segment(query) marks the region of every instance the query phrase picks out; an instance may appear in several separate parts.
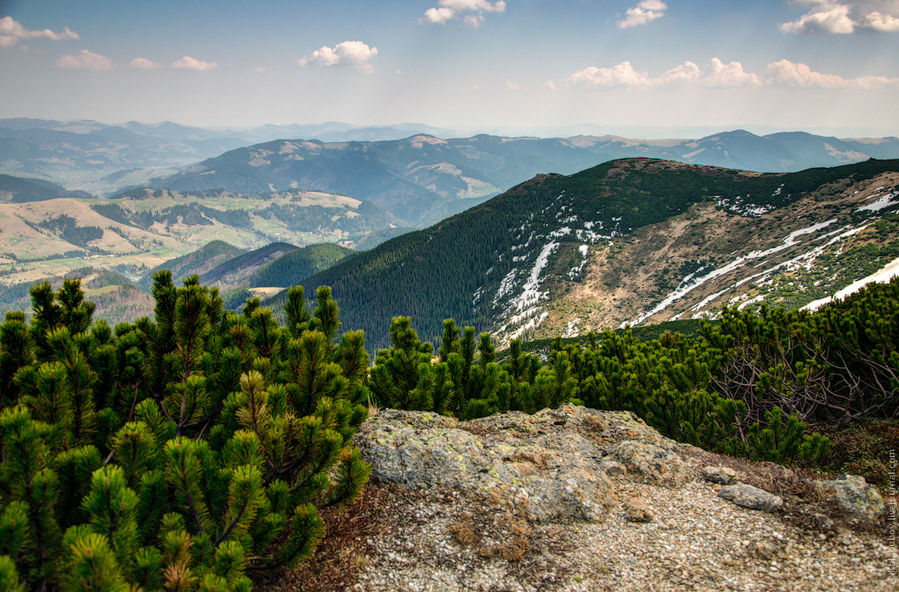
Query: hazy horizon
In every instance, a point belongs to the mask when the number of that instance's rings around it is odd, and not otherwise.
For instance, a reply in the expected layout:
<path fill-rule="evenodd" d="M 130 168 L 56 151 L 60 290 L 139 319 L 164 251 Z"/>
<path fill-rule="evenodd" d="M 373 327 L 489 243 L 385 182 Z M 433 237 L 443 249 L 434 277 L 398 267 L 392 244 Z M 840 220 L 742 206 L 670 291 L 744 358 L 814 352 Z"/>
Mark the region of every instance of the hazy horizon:
<path fill-rule="evenodd" d="M 790 132 L 801 132 L 822 136 L 831 136 L 846 139 L 896 137 L 899 133 L 867 128 L 826 127 L 800 128 L 782 127 L 752 124 L 689 126 L 622 126 L 588 122 L 563 126 L 538 126 L 522 127 L 486 125 L 482 126 L 462 125 L 450 127 L 435 126 L 425 122 L 400 121 L 377 123 L 367 123 L 336 121 L 283 122 L 241 126 L 217 125 L 196 125 L 189 122 L 171 120 L 143 121 L 136 120 L 120 121 L 80 118 L 47 118 L 24 116 L 8 116 L 0 119 L 30 119 L 59 122 L 65 124 L 89 122 L 110 126 L 125 126 L 129 124 L 137 124 L 151 127 L 172 124 L 218 132 L 257 132 L 265 128 L 315 127 L 340 126 L 350 131 L 381 128 L 396 128 L 399 133 L 395 134 L 397 139 L 420 133 L 433 135 L 444 139 L 465 138 L 481 134 L 511 137 L 565 138 L 579 135 L 598 136 L 617 136 L 637 140 L 678 140 L 697 139 L 713 135 L 743 130 L 759 136 Z M 277 139 L 318 139 L 311 136 L 303 138 L 286 137 Z M 334 136 L 339 132 L 329 131 L 328 136 Z"/>

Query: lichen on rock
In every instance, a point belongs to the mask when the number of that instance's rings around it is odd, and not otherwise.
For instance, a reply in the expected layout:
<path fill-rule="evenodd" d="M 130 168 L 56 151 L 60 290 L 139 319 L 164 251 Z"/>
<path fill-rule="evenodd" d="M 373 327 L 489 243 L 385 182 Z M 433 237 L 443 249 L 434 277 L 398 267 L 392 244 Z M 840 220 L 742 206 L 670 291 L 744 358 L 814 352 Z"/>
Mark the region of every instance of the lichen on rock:
<path fill-rule="evenodd" d="M 356 436 L 356 442 L 376 479 L 419 487 L 447 487 L 481 495 L 492 503 L 508 506 L 535 521 L 599 520 L 617 500 L 615 486 L 607 471 L 619 478 L 627 478 L 679 488 L 693 476 L 675 451 L 675 444 L 629 413 L 599 411 L 568 405 L 554 410 L 547 409 L 532 415 L 513 412 L 461 423 L 430 413 L 383 410 L 365 424 Z"/>
<path fill-rule="evenodd" d="M 874 487 L 867 484 L 864 477 L 853 475 L 846 475 L 841 479 L 815 481 L 815 488 L 819 496 L 832 504 L 850 519 L 871 523 L 877 522 L 884 515 L 885 507 L 883 499 Z"/>

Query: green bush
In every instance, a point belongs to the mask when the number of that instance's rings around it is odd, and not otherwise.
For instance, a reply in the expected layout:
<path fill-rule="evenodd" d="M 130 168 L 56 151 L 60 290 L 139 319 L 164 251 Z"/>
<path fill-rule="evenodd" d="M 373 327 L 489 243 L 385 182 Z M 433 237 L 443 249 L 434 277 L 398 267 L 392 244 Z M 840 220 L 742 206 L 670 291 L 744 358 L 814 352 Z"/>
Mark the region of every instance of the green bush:
<path fill-rule="evenodd" d="M 392 347 L 379 352 L 372 373 L 372 391 L 381 405 L 429 410 L 469 419 L 514 409 L 530 412 L 572 401 L 594 408 L 632 411 L 666 436 L 718 452 L 777 462 L 823 466 L 846 461 L 830 458 L 830 439 L 809 429 L 809 425 L 851 425 L 863 418 L 891 418 L 899 411 L 899 278 L 890 283 L 872 285 L 815 313 L 763 308 L 759 314 L 725 307 L 720 322 L 703 324 L 695 336 L 668 332 L 640 341 L 631 331 L 603 333 L 575 341 L 555 338 L 545 363 L 524 351 L 519 340 L 511 340 L 504 363 L 499 364 L 491 337 L 483 333 L 476 345 L 474 327 L 459 330 L 453 320 L 446 320 L 437 358 L 432 359 L 432 345 L 420 342 L 409 317 L 396 317 L 391 326 Z"/>
<path fill-rule="evenodd" d="M 318 305 L 310 316 L 300 293 L 288 312 L 293 324 L 287 329 L 278 326 L 270 310 L 249 302 L 241 316 L 223 310 L 217 291 L 200 286 L 195 275 L 176 288 L 167 271 L 154 275 L 155 316 L 110 329 L 103 321 L 92 323 L 93 306 L 83 300 L 79 280 L 68 280 L 56 294 L 45 282 L 32 288 L 34 312 L 29 325 L 22 313 L 9 313 L 0 328 L 0 372 L 4 381 L 0 419 L 0 533 L 0 588 L 80 590 L 251 590 L 250 573 L 295 564 L 310 555 L 322 537 L 320 508 L 355 500 L 370 471 L 349 439 L 367 415 L 366 356 L 362 334 L 350 332 L 337 345 L 338 310 L 326 287 L 318 290 Z"/>

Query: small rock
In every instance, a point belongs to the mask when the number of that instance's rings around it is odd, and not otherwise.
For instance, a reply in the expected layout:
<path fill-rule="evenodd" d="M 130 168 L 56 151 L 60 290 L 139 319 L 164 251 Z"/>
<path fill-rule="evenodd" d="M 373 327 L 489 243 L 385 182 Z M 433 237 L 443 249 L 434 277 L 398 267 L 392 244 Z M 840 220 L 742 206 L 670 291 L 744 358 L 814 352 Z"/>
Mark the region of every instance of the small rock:
<path fill-rule="evenodd" d="M 625 475 L 627 471 L 626 467 L 622 464 L 614 460 L 605 457 L 600 463 L 600 467 L 608 476 L 612 477 Z"/>
<path fill-rule="evenodd" d="M 628 501 L 625 505 L 625 515 L 627 520 L 631 522 L 642 523 L 651 522 L 654 516 L 651 511 L 643 500 L 638 498 Z"/>
<path fill-rule="evenodd" d="M 742 507 L 755 510 L 759 510 L 770 512 L 783 505 L 783 501 L 780 497 L 758 488 L 747 484 L 736 484 L 722 487 L 718 496 Z"/>
<path fill-rule="evenodd" d="M 815 481 L 815 488 L 818 494 L 826 500 L 832 503 L 850 518 L 872 523 L 877 521 L 883 514 L 885 510 L 885 505 L 882 498 L 875 488 L 867 484 L 862 476 L 846 475 L 841 480 Z"/>
<path fill-rule="evenodd" d="M 631 440 L 625 440 L 616 447 L 614 454 L 617 459 L 627 467 L 629 472 L 634 472 L 643 477 L 644 480 L 650 483 L 674 487 L 681 486 L 690 480 L 691 476 L 689 469 L 680 457 L 672 451 L 650 443 Z"/>
<path fill-rule="evenodd" d="M 706 481 L 717 484 L 728 485 L 735 479 L 736 473 L 733 469 L 726 467 L 722 467 L 708 466 L 703 469 L 703 475 Z"/>
<path fill-rule="evenodd" d="M 762 559 L 766 560 L 770 560 L 779 555 L 781 552 L 780 548 L 772 541 L 768 540 L 758 540 L 752 546 L 752 550 L 753 554 Z"/>

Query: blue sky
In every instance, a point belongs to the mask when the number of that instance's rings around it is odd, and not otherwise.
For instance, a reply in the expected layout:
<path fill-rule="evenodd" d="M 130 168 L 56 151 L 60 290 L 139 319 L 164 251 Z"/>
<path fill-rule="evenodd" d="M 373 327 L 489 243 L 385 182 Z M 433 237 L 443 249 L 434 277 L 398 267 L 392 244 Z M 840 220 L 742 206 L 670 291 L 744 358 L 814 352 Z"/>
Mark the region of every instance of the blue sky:
<path fill-rule="evenodd" d="M 758 2 L 665 0 L 369 0 L 219 2 L 190 0 L 145 2 L 74 0 L 0 0 L 0 117 L 90 118 L 108 122 L 170 120 L 193 125 L 222 126 L 343 121 L 361 125 L 413 121 L 460 130 L 512 133 L 598 131 L 652 135 L 742 127 L 757 131 L 796 129 L 852 135 L 899 135 L 899 0 L 763 0 Z"/>

